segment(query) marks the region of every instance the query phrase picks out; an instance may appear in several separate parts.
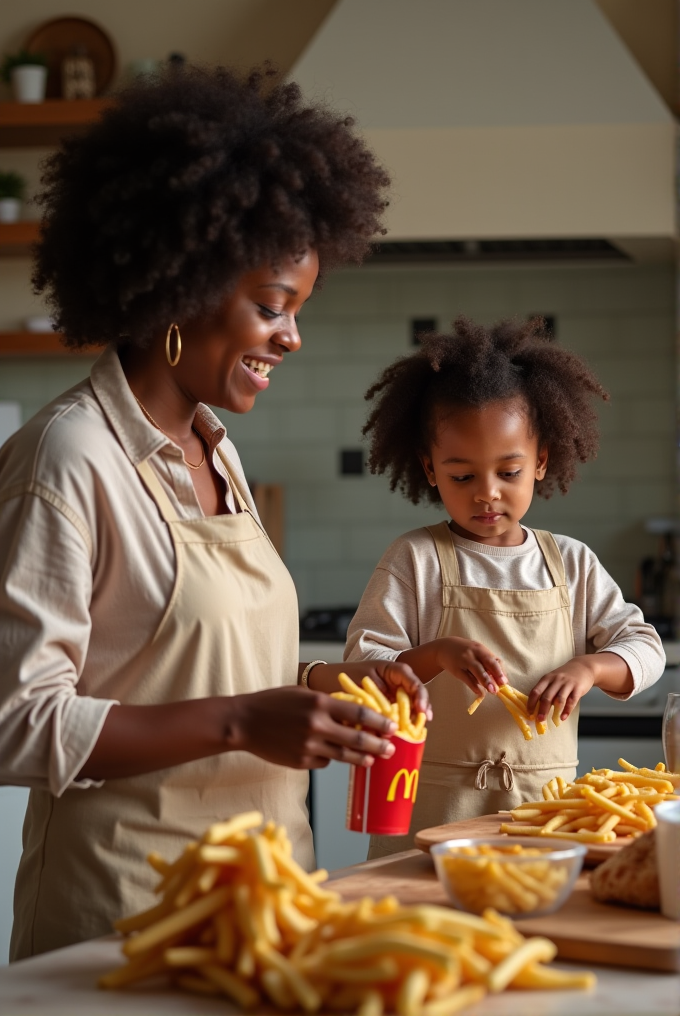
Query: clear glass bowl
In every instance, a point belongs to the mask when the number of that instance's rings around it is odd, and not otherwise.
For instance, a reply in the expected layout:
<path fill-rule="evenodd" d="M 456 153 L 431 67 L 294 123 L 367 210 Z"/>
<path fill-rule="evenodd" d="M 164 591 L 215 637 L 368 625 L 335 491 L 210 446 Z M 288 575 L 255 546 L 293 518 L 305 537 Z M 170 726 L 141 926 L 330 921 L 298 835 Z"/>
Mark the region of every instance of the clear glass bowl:
<path fill-rule="evenodd" d="M 566 901 L 581 870 L 587 847 L 582 844 L 541 837 L 538 843 L 534 837 L 502 837 L 453 839 L 433 846 L 431 852 L 439 878 L 455 908 L 480 915 L 489 906 L 510 917 L 522 918 L 545 915 L 556 911 Z M 470 853 L 487 848 L 502 855 Z M 531 854 L 515 852 L 518 846 L 536 852 Z"/>

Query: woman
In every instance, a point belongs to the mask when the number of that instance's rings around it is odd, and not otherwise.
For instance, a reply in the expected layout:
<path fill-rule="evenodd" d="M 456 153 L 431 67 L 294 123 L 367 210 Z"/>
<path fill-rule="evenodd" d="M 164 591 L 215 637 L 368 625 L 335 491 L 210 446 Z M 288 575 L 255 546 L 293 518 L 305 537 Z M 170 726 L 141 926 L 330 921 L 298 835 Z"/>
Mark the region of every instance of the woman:
<path fill-rule="evenodd" d="M 68 140 L 46 166 L 44 218 L 34 278 L 69 346 L 106 345 L 88 380 L 55 400 L 15 435 L 0 454 L 0 780 L 31 787 L 15 901 L 13 960 L 104 933 L 113 919 L 150 903 L 153 882 L 144 856 L 153 848 L 171 856 L 215 818 L 254 807 L 288 827 L 299 861 L 314 863 L 306 803 L 309 770 L 335 759 L 366 765 L 390 751 L 388 720 L 329 697 L 341 668 L 358 680 L 367 672 L 389 687 L 404 686 L 420 708 L 427 694 L 407 666 L 298 664 L 297 605 L 292 581 L 259 524 L 235 449 L 205 402 L 245 414 L 270 383 L 268 374 L 301 346 L 295 317 L 315 286 L 319 269 L 362 257 L 378 229 L 387 177 L 345 120 L 301 102 L 298 89 L 256 73 L 243 81 L 227 71 L 188 70 L 130 87 L 86 135 Z"/>

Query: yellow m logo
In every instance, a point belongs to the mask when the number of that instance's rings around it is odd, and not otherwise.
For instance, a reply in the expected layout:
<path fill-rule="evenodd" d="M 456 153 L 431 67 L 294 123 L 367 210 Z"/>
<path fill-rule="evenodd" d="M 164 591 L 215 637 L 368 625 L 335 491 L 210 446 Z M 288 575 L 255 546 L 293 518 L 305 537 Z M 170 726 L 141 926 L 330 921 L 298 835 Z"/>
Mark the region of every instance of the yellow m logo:
<path fill-rule="evenodd" d="M 399 782 L 402 776 L 404 777 L 404 799 L 408 799 L 411 795 L 411 790 L 413 790 L 412 798 L 415 803 L 418 786 L 419 773 L 418 769 L 414 769 L 409 773 L 405 768 L 401 768 L 393 778 L 390 785 L 387 796 L 387 802 L 394 802 L 399 786 Z"/>

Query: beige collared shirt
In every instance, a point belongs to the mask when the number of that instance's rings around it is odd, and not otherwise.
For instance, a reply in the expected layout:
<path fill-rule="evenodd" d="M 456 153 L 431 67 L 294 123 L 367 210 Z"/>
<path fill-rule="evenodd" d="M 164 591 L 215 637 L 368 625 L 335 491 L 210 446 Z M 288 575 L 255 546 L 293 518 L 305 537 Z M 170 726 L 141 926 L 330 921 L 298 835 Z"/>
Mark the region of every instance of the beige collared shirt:
<path fill-rule="evenodd" d="M 115 350 L 108 348 L 92 367 L 91 377 L 56 399 L 19 430 L 0 450 L 0 784 L 47 788 L 58 797 L 70 786 L 87 787 L 93 781 L 75 779 L 95 744 L 107 714 L 126 686 L 126 665 L 153 636 L 169 600 L 176 574 L 173 547 L 166 527 L 136 471 L 136 463 L 148 459 L 181 519 L 203 516 L 181 449 L 145 419 L 129 388 Z M 216 469 L 230 485 L 227 471 L 215 450 L 219 446 L 251 511 L 257 517 L 237 453 L 221 423 L 207 407 L 200 406 L 193 425 L 205 440 Z M 226 504 L 235 507 L 231 491 Z"/>

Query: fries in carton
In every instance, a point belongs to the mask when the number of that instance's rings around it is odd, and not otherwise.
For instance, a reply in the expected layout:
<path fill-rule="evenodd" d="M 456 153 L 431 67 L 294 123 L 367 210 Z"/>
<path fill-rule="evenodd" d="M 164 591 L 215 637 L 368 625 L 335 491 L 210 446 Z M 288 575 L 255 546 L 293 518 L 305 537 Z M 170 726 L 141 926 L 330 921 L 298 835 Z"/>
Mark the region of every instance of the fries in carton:
<path fill-rule="evenodd" d="M 346 901 L 323 885 L 327 872 L 306 873 L 294 860 L 285 830 L 252 811 L 210 827 L 198 842 L 188 844 L 181 856 L 171 864 L 154 854 L 148 860 L 160 876 L 158 904 L 147 911 L 114 922 L 123 937 L 122 951 L 127 962 L 100 978 L 100 988 L 119 989 L 161 975 L 181 990 L 231 999 L 241 1010 L 261 1012 L 263 1005 L 286 1011 L 310 1013 L 344 1012 L 367 1016 L 395 1013 L 399 1016 L 449 1016 L 479 1002 L 485 995 L 510 988 L 589 989 L 596 981 L 591 973 L 565 972 L 545 966 L 556 954 L 555 944 L 542 937 L 525 939 L 509 921 L 490 909 L 480 917 L 433 905 L 401 906 L 395 897 Z"/>
<path fill-rule="evenodd" d="M 370 678 L 365 677 L 360 688 L 343 673 L 338 677 L 344 691 L 333 696 L 367 706 L 398 723 L 398 729 L 390 739 L 396 750 L 390 759 L 376 758 L 371 767 L 351 766 L 347 806 L 346 825 L 349 830 L 380 835 L 406 835 L 409 830 L 413 806 L 417 795 L 419 775 L 424 749 L 426 734 L 424 713 L 420 713 L 414 723 L 411 719 L 411 704 L 407 694 L 401 689 L 397 690 L 397 703 L 391 703 Z"/>

